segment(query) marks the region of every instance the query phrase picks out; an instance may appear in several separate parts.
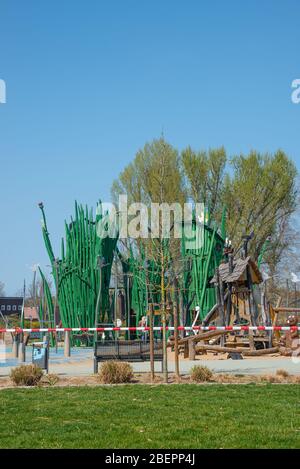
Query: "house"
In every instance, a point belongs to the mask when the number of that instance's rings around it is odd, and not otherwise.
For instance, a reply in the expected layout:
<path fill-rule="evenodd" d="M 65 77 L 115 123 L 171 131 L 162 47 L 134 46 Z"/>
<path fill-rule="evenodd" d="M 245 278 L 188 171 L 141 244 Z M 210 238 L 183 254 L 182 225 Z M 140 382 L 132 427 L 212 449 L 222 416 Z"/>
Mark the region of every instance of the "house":
<path fill-rule="evenodd" d="M 21 315 L 23 303 L 23 297 L 0 297 L 0 311 L 3 316 L 7 316 L 16 314 Z"/>
<path fill-rule="evenodd" d="M 34 320 L 39 320 L 39 318 L 38 311 L 36 307 L 26 306 L 24 308 L 24 317 L 25 319 Z"/>

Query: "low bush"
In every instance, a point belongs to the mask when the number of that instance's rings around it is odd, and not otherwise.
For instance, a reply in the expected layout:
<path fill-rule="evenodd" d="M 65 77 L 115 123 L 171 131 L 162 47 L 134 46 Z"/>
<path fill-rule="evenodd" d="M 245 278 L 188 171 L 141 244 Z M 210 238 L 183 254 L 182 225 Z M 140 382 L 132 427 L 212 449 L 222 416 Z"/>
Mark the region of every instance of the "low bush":
<path fill-rule="evenodd" d="M 204 366 L 200 366 L 196 365 L 192 367 L 191 372 L 191 377 L 193 381 L 198 382 L 206 382 L 211 380 L 213 376 L 213 374 L 211 370 L 208 367 Z"/>
<path fill-rule="evenodd" d="M 107 384 L 111 384 L 128 383 L 132 381 L 133 377 L 133 371 L 132 366 L 128 363 L 124 362 L 112 361 L 109 361 L 102 363 L 100 368 L 99 375 L 99 379 L 101 383 Z"/>
<path fill-rule="evenodd" d="M 41 368 L 35 365 L 31 364 L 29 365 L 22 365 L 12 370 L 10 374 L 10 377 L 14 384 L 18 386 L 34 386 L 38 384 L 43 376 L 43 372 Z"/>

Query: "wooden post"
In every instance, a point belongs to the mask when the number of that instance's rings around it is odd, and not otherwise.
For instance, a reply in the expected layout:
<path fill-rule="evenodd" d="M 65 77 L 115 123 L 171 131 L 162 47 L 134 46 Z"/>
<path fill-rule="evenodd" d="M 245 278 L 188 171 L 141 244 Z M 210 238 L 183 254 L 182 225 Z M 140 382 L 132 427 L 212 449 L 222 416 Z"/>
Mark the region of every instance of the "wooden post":
<path fill-rule="evenodd" d="M 232 282 L 228 282 L 228 293 L 226 313 L 226 326 L 229 326 L 231 321 L 232 300 Z M 229 273 L 232 274 L 233 272 L 233 255 L 232 251 L 228 253 L 228 259 Z"/>
<path fill-rule="evenodd" d="M 116 268 L 115 275 L 115 279 L 114 298 L 114 320 L 116 321 L 117 318 L 119 318 L 118 312 L 119 314 L 118 307 L 118 263 L 116 260 L 115 265 L 115 270 Z M 118 332 L 116 335 L 116 339 L 118 339 Z"/>
<path fill-rule="evenodd" d="M 189 356 L 189 350 L 188 341 L 184 343 L 184 358 L 188 358 Z"/>
<path fill-rule="evenodd" d="M 150 339 L 150 360 L 151 376 L 151 380 L 153 383 L 155 378 L 154 359 L 154 343 L 153 324 L 153 305 L 152 303 L 148 306 L 150 306 L 149 311 L 149 315 Z"/>
<path fill-rule="evenodd" d="M 64 344 L 64 356 L 66 357 L 70 357 L 71 355 L 70 338 L 70 331 L 65 331 Z"/>
<path fill-rule="evenodd" d="M 166 315 L 165 292 L 165 285 L 164 281 L 165 269 L 164 263 L 165 263 L 163 248 L 163 244 L 161 247 L 161 310 L 162 314 L 163 344 L 163 354 L 162 369 L 163 373 L 164 383 L 168 384 L 168 367 L 167 346 L 167 342 L 166 319 Z"/>
<path fill-rule="evenodd" d="M 126 312 L 127 316 L 126 325 L 128 327 L 130 327 L 130 278 L 128 272 L 126 275 L 127 288 L 126 301 L 126 308 L 127 308 Z M 126 334 L 127 341 L 128 340 L 130 339 L 130 331 L 127 331 Z"/>
<path fill-rule="evenodd" d="M 254 335 L 253 330 L 249 330 L 249 344 L 250 350 L 255 350 Z"/>
<path fill-rule="evenodd" d="M 175 353 L 175 370 L 176 380 L 179 381 L 180 381 L 179 361 L 178 340 L 178 310 L 177 306 L 174 306 L 173 312 L 174 320 L 174 335 L 175 343 L 174 341 Z"/>
<path fill-rule="evenodd" d="M 217 291 L 219 292 L 220 302 L 220 314 L 221 326 L 225 326 L 225 308 L 224 295 L 223 282 L 220 276 L 219 272 L 219 268 L 217 268 L 217 280 L 218 278 Z M 225 344 L 225 336 L 221 336 L 220 342 L 221 340 L 221 345 L 224 346 Z"/>
<path fill-rule="evenodd" d="M 247 265 L 246 270 L 246 278 L 248 293 L 248 299 L 249 313 L 251 321 L 251 325 L 255 326 L 257 325 L 256 320 L 255 307 L 255 303 L 253 295 L 253 287 L 252 282 L 251 273 L 249 265 Z M 246 259 L 248 255 L 248 243 L 251 239 L 251 235 L 249 236 L 244 236 L 244 258 Z"/>
<path fill-rule="evenodd" d="M 13 337 L 12 352 L 13 357 L 18 358 L 19 350 L 19 334 L 15 334 Z"/>
<path fill-rule="evenodd" d="M 224 293 L 223 282 L 219 275 L 219 288 L 220 294 L 221 312 L 221 325 L 224 326 L 225 326 L 225 310 Z"/>
<path fill-rule="evenodd" d="M 195 342 L 191 340 L 188 341 L 189 353 L 189 360 L 195 360 L 196 353 L 195 348 Z"/>
<path fill-rule="evenodd" d="M 102 298 L 101 300 L 102 286 L 102 275 L 103 259 L 100 258 L 100 256 L 97 256 L 97 266 L 99 270 L 99 287 L 96 304 L 94 322 L 94 326 L 96 330 L 98 324 L 99 310 L 99 305 L 102 314 L 101 305 Z M 94 345 L 97 340 L 97 332 L 95 329 L 94 336 Z M 70 336 L 69 339 L 70 341 Z"/>
<path fill-rule="evenodd" d="M 252 282 L 250 278 L 249 299 L 249 305 L 251 322 L 253 326 L 255 326 L 257 325 L 256 316 L 256 304 L 254 299 Z"/>
<path fill-rule="evenodd" d="M 268 326 L 269 325 L 267 321 L 266 303 L 265 299 L 266 297 L 265 293 L 266 289 L 266 281 L 264 281 L 262 285 L 261 292 L 261 311 L 262 321 L 264 326 Z"/>
<path fill-rule="evenodd" d="M 183 296 L 182 292 L 180 289 L 179 296 L 179 303 L 180 325 L 184 327 L 185 321 L 184 307 Z M 181 330 L 180 335 L 183 339 L 184 335 L 184 330 Z"/>
<path fill-rule="evenodd" d="M 19 362 L 20 362 L 24 363 L 26 360 L 26 355 L 25 350 L 26 352 L 25 344 L 23 338 L 23 333 L 21 333 L 19 337 L 20 338 L 19 343 L 19 347 L 18 345 L 19 350 L 18 354 Z"/>
<path fill-rule="evenodd" d="M 215 288 L 217 304 L 218 306 L 218 310 L 220 321 L 220 325 L 224 325 L 223 317 L 224 313 L 223 309 L 222 311 L 220 292 L 220 286 L 219 288 L 220 279 L 219 270 L 217 266 L 215 273 L 216 277 L 216 279 Z"/>
<path fill-rule="evenodd" d="M 162 368 L 164 380 L 164 383 L 168 383 L 168 366 L 167 347 L 167 341 L 166 322 L 166 313 L 164 309 L 163 309 L 162 321 L 163 331 L 163 357 Z M 164 304 L 163 307 L 164 308 Z"/>
<path fill-rule="evenodd" d="M 229 326 L 231 321 L 231 317 L 232 301 L 232 285 L 230 282 L 228 285 L 228 294 L 226 306 L 226 326 Z"/>

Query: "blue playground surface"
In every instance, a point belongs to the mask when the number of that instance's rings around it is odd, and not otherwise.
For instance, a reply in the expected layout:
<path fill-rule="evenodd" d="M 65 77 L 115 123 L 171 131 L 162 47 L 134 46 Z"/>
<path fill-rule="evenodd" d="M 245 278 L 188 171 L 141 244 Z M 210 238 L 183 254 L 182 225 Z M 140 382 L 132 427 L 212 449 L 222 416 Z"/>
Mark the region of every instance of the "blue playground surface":
<path fill-rule="evenodd" d="M 64 351 L 63 347 L 58 347 L 56 352 L 56 347 L 49 347 L 49 364 L 58 364 L 83 361 L 87 359 L 91 359 L 93 356 L 93 348 L 89 347 L 73 347 L 71 350 L 71 357 L 64 357 Z M 18 358 L 11 358 L 9 357 L 4 360 L 0 360 L 0 367 L 13 367 L 21 364 Z M 26 363 L 28 364 L 32 362 L 32 346 L 26 346 Z M 6 353 L 7 355 L 12 352 L 12 347 L 6 347 Z"/>

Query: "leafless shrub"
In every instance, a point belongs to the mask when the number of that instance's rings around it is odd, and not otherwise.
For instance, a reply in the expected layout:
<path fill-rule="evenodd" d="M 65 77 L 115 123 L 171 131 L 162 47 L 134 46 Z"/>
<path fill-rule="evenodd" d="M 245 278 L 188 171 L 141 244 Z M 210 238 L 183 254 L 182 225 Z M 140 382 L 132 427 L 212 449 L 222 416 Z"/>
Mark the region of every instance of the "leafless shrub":
<path fill-rule="evenodd" d="M 193 381 L 200 382 L 204 382 L 211 381 L 213 376 L 213 374 L 211 370 L 208 367 L 204 366 L 198 366 L 196 365 L 192 367 L 191 372 L 191 377 Z"/>
<path fill-rule="evenodd" d="M 43 376 L 43 372 L 41 368 L 35 365 L 31 364 L 29 365 L 22 365 L 12 370 L 10 374 L 10 377 L 14 384 L 18 386 L 34 386 L 38 384 Z"/>
<path fill-rule="evenodd" d="M 99 373 L 99 379 L 101 383 L 107 384 L 111 384 L 128 383 L 132 381 L 133 377 L 133 371 L 132 366 L 128 363 L 124 362 L 112 361 L 109 361 L 102 363 Z"/>

